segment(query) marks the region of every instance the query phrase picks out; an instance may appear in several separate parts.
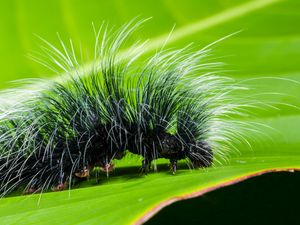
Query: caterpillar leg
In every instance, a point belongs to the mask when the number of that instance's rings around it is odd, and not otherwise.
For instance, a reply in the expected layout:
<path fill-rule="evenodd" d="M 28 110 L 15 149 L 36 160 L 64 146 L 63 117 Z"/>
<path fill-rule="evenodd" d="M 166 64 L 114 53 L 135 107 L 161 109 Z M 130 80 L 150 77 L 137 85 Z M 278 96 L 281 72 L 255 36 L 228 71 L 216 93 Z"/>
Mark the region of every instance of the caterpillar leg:
<path fill-rule="evenodd" d="M 151 165 L 152 160 L 151 160 L 147 158 L 145 158 L 142 162 L 142 173 L 146 174 L 150 171 Z"/>
<path fill-rule="evenodd" d="M 177 160 L 175 159 L 170 159 L 171 170 L 174 176 L 176 174 L 177 168 Z"/>
<path fill-rule="evenodd" d="M 68 181 L 69 176 L 72 176 L 68 170 L 64 171 L 60 171 L 56 177 L 56 179 L 54 179 L 54 185 L 52 187 L 52 191 L 62 191 L 68 188 L 68 184 L 67 179 Z"/>
<path fill-rule="evenodd" d="M 23 193 L 25 195 L 30 195 L 35 193 L 39 193 L 40 191 L 40 189 L 30 188 L 26 189 Z"/>
<path fill-rule="evenodd" d="M 23 192 L 24 195 L 28 195 L 41 192 L 41 188 L 40 188 L 34 183 L 31 184 L 26 188 L 25 189 Z"/>
<path fill-rule="evenodd" d="M 106 164 L 101 167 L 100 166 L 101 171 L 108 173 L 113 171 L 114 169 L 115 168 L 113 163 L 106 163 Z"/>
<path fill-rule="evenodd" d="M 53 190 L 54 192 L 66 190 L 68 187 L 68 183 L 66 182 L 62 183 L 60 183 L 52 188 L 52 192 Z"/>
<path fill-rule="evenodd" d="M 83 168 L 83 169 L 77 172 L 76 171 L 74 175 L 78 178 L 82 179 L 84 178 L 88 178 L 90 175 L 90 169 L 86 167 Z"/>

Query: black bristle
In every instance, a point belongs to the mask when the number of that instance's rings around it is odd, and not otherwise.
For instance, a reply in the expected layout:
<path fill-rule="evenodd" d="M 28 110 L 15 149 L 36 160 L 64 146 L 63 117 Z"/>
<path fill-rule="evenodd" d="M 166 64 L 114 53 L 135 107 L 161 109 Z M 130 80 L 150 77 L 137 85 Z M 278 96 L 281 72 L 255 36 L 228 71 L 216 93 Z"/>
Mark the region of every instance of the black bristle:
<path fill-rule="evenodd" d="M 75 176 L 79 179 L 88 177 L 93 168 L 99 167 L 107 173 L 113 168 L 112 160 L 124 158 L 127 150 L 144 158 L 142 168 L 146 174 L 150 169 L 151 162 L 159 158 L 165 158 L 170 160 L 173 173 L 177 171 L 177 160 L 186 159 L 194 168 L 212 166 L 214 154 L 221 150 L 216 148 L 221 141 L 212 138 L 217 131 L 222 136 L 222 130 L 231 129 L 218 121 L 224 115 L 231 114 L 230 107 L 222 108 L 222 102 L 230 99 L 225 93 L 235 87 L 224 78 L 206 72 L 213 67 L 215 63 L 200 62 L 210 50 L 204 48 L 195 52 L 188 48 L 166 51 L 162 50 L 138 66 L 132 66 L 131 58 L 136 58 L 140 54 L 135 51 L 124 58 L 118 56 L 119 48 L 123 47 L 127 37 L 141 22 L 135 24 L 131 22 L 107 39 L 103 38 L 102 42 L 95 47 L 96 61 L 101 60 L 90 70 L 81 72 L 77 70 L 78 63 L 74 53 L 56 53 L 57 49 L 46 41 L 49 49 L 44 51 L 56 63 L 62 61 L 58 66 L 69 73 L 63 82 L 48 82 L 50 86 L 36 93 L 36 95 L 2 112 L 0 123 L 0 193 L 4 195 L 23 185 L 28 193 L 49 189 L 60 190 L 71 184 Z"/>

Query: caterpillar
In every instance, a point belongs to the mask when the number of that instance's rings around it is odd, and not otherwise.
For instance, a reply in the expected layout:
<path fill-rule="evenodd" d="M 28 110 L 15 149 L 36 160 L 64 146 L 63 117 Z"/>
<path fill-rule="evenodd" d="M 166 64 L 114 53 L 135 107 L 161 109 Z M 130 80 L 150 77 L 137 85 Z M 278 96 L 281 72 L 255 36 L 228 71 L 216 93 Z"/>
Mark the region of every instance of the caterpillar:
<path fill-rule="evenodd" d="M 152 56 L 145 59 L 141 58 L 145 44 L 136 43 L 124 53 L 123 49 L 130 40 L 132 34 L 144 21 L 131 21 L 115 31 L 104 24 L 95 33 L 96 38 L 92 66 L 87 70 L 76 56 L 72 41 L 68 47 L 60 38 L 61 50 L 44 40 L 43 41 L 42 51 L 47 60 L 40 56 L 34 60 L 55 71 L 63 71 L 62 81 L 43 80 L 43 88 L 37 91 L 17 90 L 21 93 L 17 102 L 12 103 L 8 106 L 1 105 L 0 128 L 0 192 L 3 196 L 20 187 L 24 187 L 26 194 L 49 189 L 62 190 L 72 183 L 74 177 L 83 178 L 89 176 L 89 172 L 95 167 L 99 167 L 108 174 L 114 167 L 112 160 L 121 159 L 129 152 L 143 157 L 142 169 L 146 174 L 149 170 L 152 161 L 161 158 L 170 159 L 171 169 L 175 174 L 178 160 L 185 160 L 194 168 L 210 167 L 218 155 L 222 158 L 226 157 L 228 151 L 234 150 L 233 140 L 243 140 L 239 123 L 230 118 L 243 113 L 245 102 L 231 94 L 235 90 L 245 89 L 229 78 L 220 76 L 216 71 L 221 63 L 208 61 L 211 52 L 210 45 L 198 50 L 189 45 L 181 49 L 160 49 Z M 10 94 L 16 94 L 13 89 Z"/>

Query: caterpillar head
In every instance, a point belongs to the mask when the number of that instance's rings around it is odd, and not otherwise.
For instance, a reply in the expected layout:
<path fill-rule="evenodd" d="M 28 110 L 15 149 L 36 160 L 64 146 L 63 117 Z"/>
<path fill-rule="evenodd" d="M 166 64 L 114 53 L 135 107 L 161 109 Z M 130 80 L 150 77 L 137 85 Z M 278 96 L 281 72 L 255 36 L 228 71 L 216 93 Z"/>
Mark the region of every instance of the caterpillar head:
<path fill-rule="evenodd" d="M 208 167 L 211 166 L 211 165 L 213 161 L 213 152 L 211 148 L 207 142 L 203 141 L 197 141 L 195 145 L 191 145 L 191 146 L 188 150 L 188 158 L 194 168 Z"/>

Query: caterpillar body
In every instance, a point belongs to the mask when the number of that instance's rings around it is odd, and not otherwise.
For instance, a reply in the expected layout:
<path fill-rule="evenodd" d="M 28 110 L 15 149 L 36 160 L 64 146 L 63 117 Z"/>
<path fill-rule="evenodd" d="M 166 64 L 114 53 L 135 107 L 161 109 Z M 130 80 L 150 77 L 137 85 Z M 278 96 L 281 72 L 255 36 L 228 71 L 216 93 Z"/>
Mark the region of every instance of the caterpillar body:
<path fill-rule="evenodd" d="M 194 168 L 211 166 L 215 155 L 226 156 L 226 152 L 234 149 L 232 141 L 241 137 L 239 123 L 225 119 L 243 112 L 244 103 L 231 95 L 232 91 L 241 88 L 228 78 L 220 76 L 212 72 L 219 64 L 205 60 L 210 53 L 209 46 L 195 51 L 190 45 L 182 49 L 168 50 L 162 49 L 146 60 L 139 59 L 144 45 L 134 44 L 131 49 L 122 55 L 120 50 L 126 43 L 130 35 L 142 22 L 131 22 L 114 32 L 103 25 L 96 34 L 95 57 L 92 69 L 80 70 L 81 65 L 76 57 L 72 41 L 69 48 L 62 42 L 62 51 L 45 41 L 47 48 L 43 47 L 43 51 L 50 60 L 44 62 L 41 58 L 35 59 L 50 68 L 54 64 L 68 74 L 63 82 L 45 80 L 46 87 L 8 107 L 2 107 L 0 122 L 0 193 L 4 195 L 21 186 L 25 186 L 25 191 L 30 193 L 53 187 L 55 191 L 63 189 L 76 177 L 86 177 L 96 165 L 108 172 L 113 169 L 112 160 L 123 158 L 127 151 L 143 157 L 142 169 L 147 173 L 153 160 L 160 158 L 170 159 L 172 171 L 176 172 L 177 161 L 184 159 Z"/>

